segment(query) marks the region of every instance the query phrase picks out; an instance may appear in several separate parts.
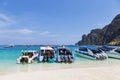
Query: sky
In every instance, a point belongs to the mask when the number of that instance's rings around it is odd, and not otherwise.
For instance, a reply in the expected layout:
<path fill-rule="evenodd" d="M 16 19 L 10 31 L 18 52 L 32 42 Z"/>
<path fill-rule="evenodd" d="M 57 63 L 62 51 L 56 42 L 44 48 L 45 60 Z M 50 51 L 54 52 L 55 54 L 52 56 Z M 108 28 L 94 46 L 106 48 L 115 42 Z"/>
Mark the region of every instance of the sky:
<path fill-rule="evenodd" d="M 109 24 L 116 15 L 120 13 L 120 0 L 0 0 L 0 43 L 1 45 L 6 44 L 74 44 L 80 40 L 83 34 L 87 34 L 89 33 L 91 29 L 99 28 L 103 28 L 104 26 Z"/>

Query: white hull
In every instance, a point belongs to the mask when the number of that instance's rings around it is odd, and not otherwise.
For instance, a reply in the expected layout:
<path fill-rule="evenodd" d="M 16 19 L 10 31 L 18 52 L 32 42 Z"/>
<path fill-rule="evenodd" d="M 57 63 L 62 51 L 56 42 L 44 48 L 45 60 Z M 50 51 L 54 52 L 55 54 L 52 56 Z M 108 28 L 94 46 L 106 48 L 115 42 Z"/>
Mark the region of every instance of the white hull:
<path fill-rule="evenodd" d="M 92 60 L 96 59 L 96 58 L 89 55 L 85 55 L 84 53 L 77 52 L 76 56 L 77 55 L 81 57 L 89 59 L 94 59 Z"/>
<path fill-rule="evenodd" d="M 34 60 L 34 59 L 38 57 L 38 54 L 35 55 L 30 58 L 28 58 L 28 63 L 32 63 Z M 17 63 L 20 64 L 21 62 L 22 56 L 21 56 L 17 59 Z"/>
<path fill-rule="evenodd" d="M 119 58 L 120 60 L 120 54 L 110 53 L 108 53 L 108 57 L 117 58 Z"/>
<path fill-rule="evenodd" d="M 74 63 L 75 58 L 73 54 L 72 55 L 71 57 L 69 54 L 69 57 L 72 63 L 73 61 Z M 57 58 L 58 62 L 61 62 L 62 60 L 60 57 L 60 55 L 56 56 L 59 58 Z M 68 56 L 65 56 L 65 60 L 68 61 L 69 61 L 68 58 Z M 73 58 L 72 59 L 72 57 L 73 57 Z"/>
<path fill-rule="evenodd" d="M 76 54 L 82 57 L 90 59 L 103 60 L 108 58 L 107 54 L 103 52 L 102 53 L 98 53 L 94 54 L 90 51 L 89 52 L 77 51 L 75 51 L 79 54 Z"/>

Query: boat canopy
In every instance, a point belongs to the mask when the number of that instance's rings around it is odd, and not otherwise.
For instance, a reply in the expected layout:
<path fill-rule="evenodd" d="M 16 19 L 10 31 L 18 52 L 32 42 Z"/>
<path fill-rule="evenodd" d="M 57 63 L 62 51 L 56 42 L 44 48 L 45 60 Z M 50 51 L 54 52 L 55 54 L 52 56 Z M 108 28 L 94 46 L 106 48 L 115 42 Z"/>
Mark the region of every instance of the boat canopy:
<path fill-rule="evenodd" d="M 38 51 L 34 50 L 26 50 L 21 52 L 25 53 L 36 53 Z"/>
<path fill-rule="evenodd" d="M 87 48 L 91 50 L 98 50 L 98 48 L 94 46 L 81 46 L 78 48 Z"/>
<path fill-rule="evenodd" d="M 52 47 L 48 46 L 46 47 L 42 47 L 39 49 L 44 50 L 54 50 Z"/>
<path fill-rule="evenodd" d="M 118 47 L 116 46 L 104 46 L 102 47 L 114 49 Z"/>

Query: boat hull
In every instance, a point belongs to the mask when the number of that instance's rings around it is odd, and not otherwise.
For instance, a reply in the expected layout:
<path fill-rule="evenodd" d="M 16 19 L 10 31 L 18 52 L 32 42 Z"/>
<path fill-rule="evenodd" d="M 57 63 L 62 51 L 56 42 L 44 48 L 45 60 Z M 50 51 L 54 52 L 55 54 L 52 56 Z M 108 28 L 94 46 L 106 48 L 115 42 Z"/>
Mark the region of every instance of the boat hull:
<path fill-rule="evenodd" d="M 120 59 L 120 54 L 111 53 L 107 53 L 109 58 L 115 58 Z"/>
<path fill-rule="evenodd" d="M 89 54 L 79 52 L 75 52 L 78 53 L 76 55 L 84 58 L 89 59 L 95 60 L 96 58 L 93 56 Z"/>

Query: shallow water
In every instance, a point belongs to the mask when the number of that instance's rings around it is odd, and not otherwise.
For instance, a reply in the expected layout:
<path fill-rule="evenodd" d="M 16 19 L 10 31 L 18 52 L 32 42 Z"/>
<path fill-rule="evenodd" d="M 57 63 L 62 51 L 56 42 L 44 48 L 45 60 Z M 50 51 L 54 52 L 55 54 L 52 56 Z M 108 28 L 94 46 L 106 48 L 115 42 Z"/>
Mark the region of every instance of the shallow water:
<path fill-rule="evenodd" d="M 79 65 L 94 64 L 98 63 L 101 64 L 106 64 L 111 62 L 120 61 L 116 59 L 112 59 L 110 58 L 107 60 L 99 61 L 93 60 L 86 58 L 85 58 L 78 56 L 75 55 L 75 62 L 71 64 L 59 63 L 50 63 L 52 64 L 48 63 L 39 63 L 35 62 L 31 64 L 23 64 L 25 65 L 21 64 L 17 64 L 16 61 L 16 60 L 21 54 L 21 50 L 37 50 L 39 51 L 40 46 L 20 46 L 20 45 L 10 48 L 4 48 L 4 45 L 1 45 L 0 48 L 0 73 L 9 73 L 18 72 L 31 71 L 44 70 L 55 69 L 64 68 L 73 67 Z M 77 47 L 75 46 L 66 46 L 71 49 L 74 54 L 76 54 L 74 51 L 74 49 Z"/>

